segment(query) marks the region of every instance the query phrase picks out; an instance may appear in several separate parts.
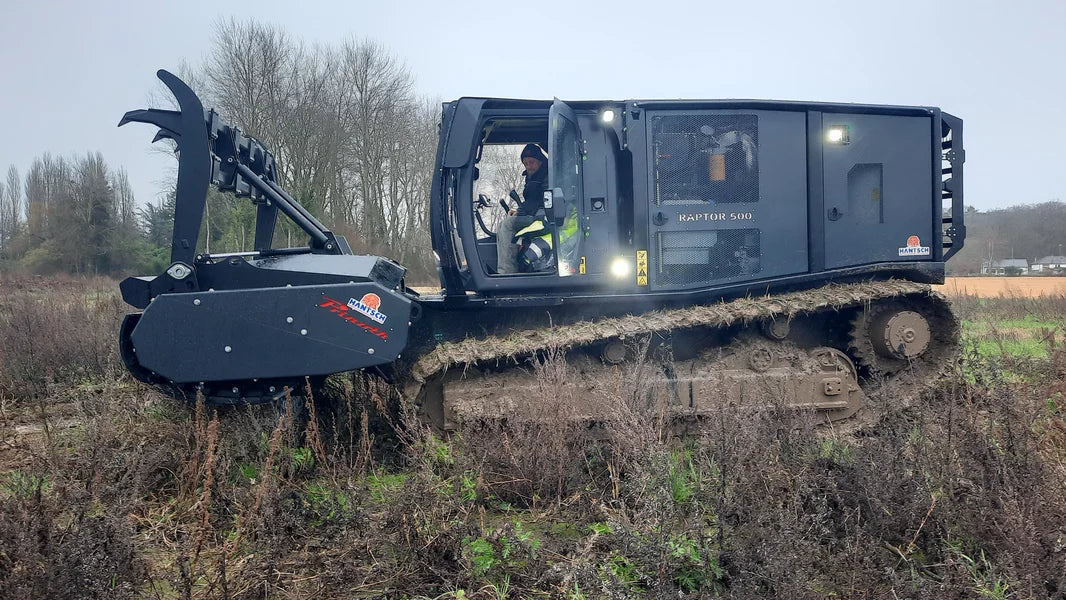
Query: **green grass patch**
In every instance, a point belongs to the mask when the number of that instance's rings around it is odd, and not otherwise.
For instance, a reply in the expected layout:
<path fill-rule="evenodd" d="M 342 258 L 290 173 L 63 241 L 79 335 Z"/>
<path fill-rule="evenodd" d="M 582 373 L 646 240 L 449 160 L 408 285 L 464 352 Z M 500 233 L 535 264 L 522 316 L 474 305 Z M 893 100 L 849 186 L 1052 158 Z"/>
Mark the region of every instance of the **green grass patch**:
<path fill-rule="evenodd" d="M 967 319 L 962 322 L 964 332 L 981 333 L 1009 330 L 1018 330 L 1063 329 L 1064 325 L 1063 321 L 1046 319 L 1030 313 L 1021 319 Z"/>
<path fill-rule="evenodd" d="M 337 489 L 336 484 L 327 480 L 320 480 L 307 483 L 302 488 L 301 499 L 305 509 L 312 515 L 312 522 L 317 525 L 335 521 L 350 514 L 351 510 L 351 501 L 349 497 L 343 490 Z"/>
<path fill-rule="evenodd" d="M 7 496 L 22 498 L 28 498 L 35 494 L 38 488 L 43 495 L 50 492 L 53 486 L 51 477 L 46 474 L 36 474 L 16 469 L 0 474 L 0 494 Z"/>
<path fill-rule="evenodd" d="M 1017 359 L 1047 359 L 1049 355 L 1048 345 L 1041 340 L 1029 339 L 983 339 L 977 340 L 976 347 L 979 354 L 986 357 L 1009 357 Z"/>
<path fill-rule="evenodd" d="M 1049 358 L 1052 346 L 1063 341 L 1063 334 L 1066 328 L 1061 321 L 1053 321 L 1030 314 L 1020 319 L 1005 319 L 999 320 L 983 318 L 962 320 L 962 334 L 964 342 L 969 346 L 974 347 L 979 355 L 986 358 L 998 358 L 1012 360 L 1045 360 Z"/>
<path fill-rule="evenodd" d="M 384 503 L 396 492 L 402 488 L 407 479 L 408 475 L 403 473 L 389 473 L 383 470 L 379 470 L 370 474 L 366 479 L 366 484 L 372 497 L 375 501 Z"/>

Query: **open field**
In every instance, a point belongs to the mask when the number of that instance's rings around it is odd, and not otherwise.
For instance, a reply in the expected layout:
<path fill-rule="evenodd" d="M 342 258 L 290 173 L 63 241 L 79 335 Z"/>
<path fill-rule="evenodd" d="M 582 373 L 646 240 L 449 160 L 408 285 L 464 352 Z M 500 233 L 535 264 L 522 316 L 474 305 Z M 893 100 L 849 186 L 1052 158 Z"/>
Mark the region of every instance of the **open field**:
<path fill-rule="evenodd" d="M 948 277 L 943 285 L 933 287 L 950 296 L 959 295 L 970 295 L 983 298 L 1012 297 L 1032 297 L 1066 295 L 1066 277 L 1020 277 Z"/>
<path fill-rule="evenodd" d="M 355 376 L 336 377 L 329 395 L 304 404 L 216 411 L 167 399 L 128 379 L 113 346 L 122 308 L 107 280 L 0 282 L 0 598 L 240 599 L 381 598 L 436 600 L 526 598 L 947 599 L 1063 599 L 1066 593 L 1066 339 L 1066 295 L 1048 299 L 959 297 L 955 305 L 964 323 L 964 350 L 938 384 L 906 406 L 886 392 L 872 394 L 868 424 L 846 433 L 820 425 L 811 415 L 771 408 L 749 411 L 725 410 L 684 441 L 662 437 L 650 420 L 633 411 L 593 432 L 565 421 L 540 429 L 497 424 L 441 441 L 403 418 L 394 396 L 379 382 Z M 620 381 L 639 384 L 638 365 L 620 366 Z M 561 399 L 547 390 L 538 399 L 549 416 Z"/>

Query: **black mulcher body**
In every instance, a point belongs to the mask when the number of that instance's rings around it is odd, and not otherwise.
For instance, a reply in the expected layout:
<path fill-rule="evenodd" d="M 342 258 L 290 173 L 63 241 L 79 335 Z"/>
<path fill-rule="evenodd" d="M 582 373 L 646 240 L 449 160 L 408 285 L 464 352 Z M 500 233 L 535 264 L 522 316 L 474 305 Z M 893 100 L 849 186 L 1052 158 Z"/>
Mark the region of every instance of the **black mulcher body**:
<path fill-rule="evenodd" d="M 548 350 L 561 350 L 573 367 L 578 414 L 596 419 L 610 413 L 610 385 L 640 344 L 642 360 L 654 365 L 649 397 L 678 416 L 707 414 L 726 400 L 758 404 L 772 401 L 820 411 L 833 420 L 851 416 L 862 406 L 866 381 L 931 376 L 957 344 L 957 323 L 948 306 L 927 284 L 943 282 L 945 262 L 964 244 L 962 120 L 936 108 L 743 100 L 599 101 L 575 102 L 464 98 L 443 105 L 430 203 L 433 250 L 438 262 L 440 291 L 418 293 L 404 284 L 405 268 L 386 257 L 358 256 L 277 184 L 275 159 L 262 144 L 221 120 L 181 80 L 162 70 L 158 75 L 176 96 L 180 111 L 133 110 L 121 120 L 151 123 L 178 145 L 179 167 L 171 266 L 162 274 L 122 281 L 123 299 L 142 311 L 128 315 L 120 332 L 123 358 L 134 376 L 175 396 L 224 403 L 269 401 L 337 372 L 373 368 L 399 385 L 433 424 L 448 429 L 471 417 L 535 415 L 537 402 L 530 365 Z M 496 240 L 507 197 L 491 199 L 489 155 L 513 156 L 527 144 L 538 144 L 548 157 L 544 208 L 526 220 L 549 254 L 539 268 L 500 274 L 497 251 L 501 243 L 529 244 L 530 236 Z M 196 253 L 208 185 L 249 197 L 256 206 L 255 248 L 231 254 Z M 272 239 L 279 211 L 308 234 L 305 248 L 274 248 Z"/>

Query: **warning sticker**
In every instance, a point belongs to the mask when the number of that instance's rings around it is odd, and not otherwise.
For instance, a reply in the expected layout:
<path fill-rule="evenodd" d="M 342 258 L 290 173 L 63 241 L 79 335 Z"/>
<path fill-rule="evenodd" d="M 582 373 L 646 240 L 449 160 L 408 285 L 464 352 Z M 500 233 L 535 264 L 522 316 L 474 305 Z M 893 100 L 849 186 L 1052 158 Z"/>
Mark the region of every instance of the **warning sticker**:
<path fill-rule="evenodd" d="M 648 254 L 646 250 L 638 250 L 636 253 L 636 282 L 638 286 L 648 286 Z"/>

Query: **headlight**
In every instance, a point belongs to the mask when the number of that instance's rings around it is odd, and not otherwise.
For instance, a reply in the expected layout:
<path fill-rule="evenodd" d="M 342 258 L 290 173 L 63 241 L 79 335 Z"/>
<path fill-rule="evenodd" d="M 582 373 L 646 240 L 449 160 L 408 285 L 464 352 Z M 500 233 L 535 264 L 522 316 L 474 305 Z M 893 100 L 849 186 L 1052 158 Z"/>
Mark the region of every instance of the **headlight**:
<path fill-rule="evenodd" d="M 615 119 L 616 115 L 615 111 L 611 109 L 604 109 L 600 114 L 601 119 L 603 123 L 611 123 Z"/>
<path fill-rule="evenodd" d="M 628 260 L 622 257 L 618 257 L 613 260 L 610 267 L 611 273 L 617 278 L 622 279 L 627 277 L 631 272 L 631 266 Z"/>
<path fill-rule="evenodd" d="M 846 125 L 840 126 L 831 126 L 827 131 L 827 142 L 834 144 L 848 144 L 850 141 L 849 131 Z"/>

